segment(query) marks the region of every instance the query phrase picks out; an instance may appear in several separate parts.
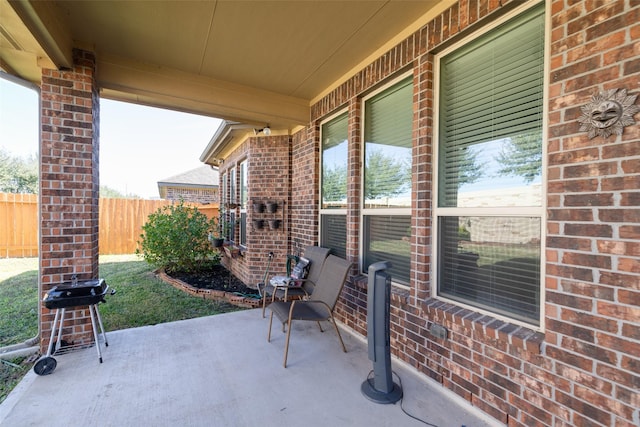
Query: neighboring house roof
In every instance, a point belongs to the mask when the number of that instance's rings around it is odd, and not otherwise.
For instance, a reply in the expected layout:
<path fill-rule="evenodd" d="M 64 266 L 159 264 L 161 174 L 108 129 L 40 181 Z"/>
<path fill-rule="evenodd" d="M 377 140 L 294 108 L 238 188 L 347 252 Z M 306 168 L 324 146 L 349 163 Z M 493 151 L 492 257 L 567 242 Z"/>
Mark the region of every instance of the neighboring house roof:
<path fill-rule="evenodd" d="M 207 165 L 170 177 L 157 182 L 160 195 L 160 197 L 164 198 L 166 194 L 166 188 L 171 187 L 186 187 L 191 188 L 218 189 L 219 175 L 218 169 Z"/>

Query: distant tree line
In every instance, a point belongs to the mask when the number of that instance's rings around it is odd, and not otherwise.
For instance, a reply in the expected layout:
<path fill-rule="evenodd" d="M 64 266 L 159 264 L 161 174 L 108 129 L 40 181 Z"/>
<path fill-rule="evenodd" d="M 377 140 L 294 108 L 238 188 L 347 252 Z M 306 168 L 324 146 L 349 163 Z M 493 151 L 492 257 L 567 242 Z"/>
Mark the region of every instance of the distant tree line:
<path fill-rule="evenodd" d="M 31 156 L 24 158 L 10 155 L 7 151 L 0 149 L 0 192 L 11 193 L 27 193 L 38 194 L 38 160 L 36 156 Z"/>
<path fill-rule="evenodd" d="M 38 173 L 39 161 L 36 155 L 29 156 L 25 158 L 17 156 L 13 156 L 4 149 L 0 149 L 0 192 L 9 193 L 17 193 L 38 194 L 38 187 L 39 177 Z M 132 195 L 125 195 L 118 191 L 106 186 L 100 186 L 100 196 L 110 198 L 139 198 L 138 196 Z"/>

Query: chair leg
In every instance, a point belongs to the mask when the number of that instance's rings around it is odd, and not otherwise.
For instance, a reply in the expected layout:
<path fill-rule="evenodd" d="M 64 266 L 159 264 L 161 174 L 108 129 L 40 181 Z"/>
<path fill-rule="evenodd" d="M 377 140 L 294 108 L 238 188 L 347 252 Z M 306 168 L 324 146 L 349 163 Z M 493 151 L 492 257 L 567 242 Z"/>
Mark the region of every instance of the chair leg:
<path fill-rule="evenodd" d="M 272 304 L 274 301 L 275 303 L 276 295 L 277 288 L 274 288 L 271 299 Z M 284 334 L 285 330 L 285 325 L 283 322 L 282 327 L 282 331 Z"/>
<path fill-rule="evenodd" d="M 320 332 L 324 332 L 324 330 L 323 329 L 320 321 L 317 321 L 318 326 L 320 330 Z"/>
<path fill-rule="evenodd" d="M 339 339 L 343 350 L 346 354 L 347 351 L 338 328 L 333 317 L 331 317 L 331 323 L 333 324 Z"/>
<path fill-rule="evenodd" d="M 287 334 L 285 346 L 284 360 L 283 364 L 284 368 L 286 368 L 287 362 L 288 351 L 290 339 L 291 329 L 292 329 L 291 324 L 291 319 L 289 319 L 289 326 L 287 330 Z"/>
<path fill-rule="evenodd" d="M 270 342 L 271 330 L 272 328 L 273 312 L 271 312 L 269 324 L 268 335 L 268 342 Z"/>
<path fill-rule="evenodd" d="M 264 291 L 263 289 L 262 304 L 262 317 L 265 318 L 266 300 L 266 285 Z"/>
<path fill-rule="evenodd" d="M 287 324 L 288 323 L 284 322 L 282 324 L 282 333 L 285 333 L 286 332 L 286 328 Z"/>

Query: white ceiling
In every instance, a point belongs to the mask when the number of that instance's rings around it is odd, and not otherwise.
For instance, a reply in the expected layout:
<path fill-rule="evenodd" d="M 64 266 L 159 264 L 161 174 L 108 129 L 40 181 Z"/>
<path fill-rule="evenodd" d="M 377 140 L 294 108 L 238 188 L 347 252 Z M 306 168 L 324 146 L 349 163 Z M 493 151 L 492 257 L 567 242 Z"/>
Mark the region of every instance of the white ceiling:
<path fill-rule="evenodd" d="M 226 119 L 288 129 L 308 123 L 310 104 L 343 81 L 356 69 L 391 47 L 451 4 L 453 0 L 391 1 L 374 0 L 326 1 L 55 1 L 45 2 L 0 0 L 0 66 L 7 72 L 37 83 L 40 77 L 40 67 L 69 66 L 73 46 L 94 51 L 97 57 L 97 78 L 104 97 L 198 113 Z"/>

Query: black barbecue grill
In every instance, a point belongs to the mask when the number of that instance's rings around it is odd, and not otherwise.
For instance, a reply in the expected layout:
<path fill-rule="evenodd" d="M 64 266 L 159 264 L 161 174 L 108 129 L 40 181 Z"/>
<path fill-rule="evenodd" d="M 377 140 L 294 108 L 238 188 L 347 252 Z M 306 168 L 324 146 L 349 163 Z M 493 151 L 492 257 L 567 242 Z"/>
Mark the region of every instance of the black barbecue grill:
<path fill-rule="evenodd" d="M 102 356 L 99 341 L 98 331 L 96 327 L 96 318 L 106 347 L 108 343 L 98 308 L 98 304 L 105 301 L 104 297 L 108 294 L 114 295 L 116 290 L 111 290 L 103 279 L 98 279 L 83 281 L 75 280 L 55 286 L 45 294 L 43 301 L 45 307 L 56 310 L 49 343 L 46 355 L 39 359 L 34 366 L 35 373 L 39 375 L 46 375 L 52 373 L 58 363 L 51 355 L 60 349 L 62 332 L 66 308 L 88 306 L 91 319 L 94 337 L 100 363 L 102 363 Z M 52 349 L 55 341 L 55 351 Z M 57 342 L 55 340 L 57 331 Z"/>

